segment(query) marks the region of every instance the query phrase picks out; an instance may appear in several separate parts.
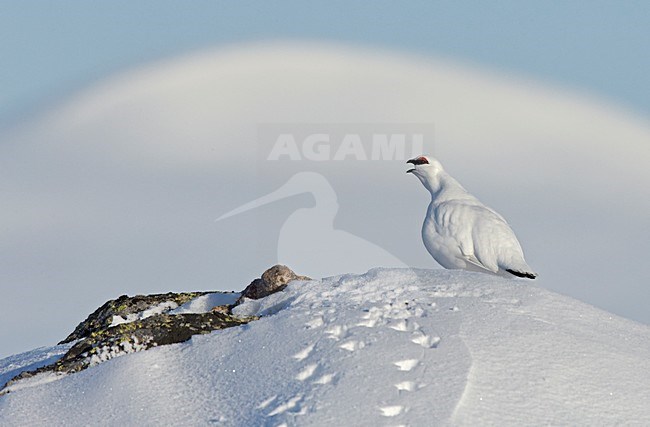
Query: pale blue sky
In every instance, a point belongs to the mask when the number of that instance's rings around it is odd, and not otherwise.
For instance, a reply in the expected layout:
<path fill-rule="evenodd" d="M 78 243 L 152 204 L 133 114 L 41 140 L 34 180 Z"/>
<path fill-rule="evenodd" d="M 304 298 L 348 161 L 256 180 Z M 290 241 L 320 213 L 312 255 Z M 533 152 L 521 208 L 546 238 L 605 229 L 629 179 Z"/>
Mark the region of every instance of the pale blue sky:
<path fill-rule="evenodd" d="M 185 2 L 158 0 L 95 2 L 76 0 L 52 1 L 0 1 L 0 123 L 7 125 L 56 103 L 70 94 L 108 75 L 141 63 L 205 48 L 247 41 L 286 39 L 324 40 L 450 58 L 537 79 L 603 98 L 646 116 L 650 111 L 650 1 L 464 1 L 460 2 L 416 1 L 411 2 L 332 0 L 315 2 L 293 1 L 197 1 Z"/>

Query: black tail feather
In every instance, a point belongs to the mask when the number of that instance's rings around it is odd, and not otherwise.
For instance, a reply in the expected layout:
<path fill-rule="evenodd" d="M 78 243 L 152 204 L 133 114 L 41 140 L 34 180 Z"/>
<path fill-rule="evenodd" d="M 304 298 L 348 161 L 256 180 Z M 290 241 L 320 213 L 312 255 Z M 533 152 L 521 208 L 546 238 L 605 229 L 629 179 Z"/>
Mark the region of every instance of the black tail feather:
<path fill-rule="evenodd" d="M 509 269 L 506 269 L 506 271 L 518 277 L 531 279 L 535 279 L 537 276 L 538 275 L 534 273 L 522 272 L 518 271 Z"/>

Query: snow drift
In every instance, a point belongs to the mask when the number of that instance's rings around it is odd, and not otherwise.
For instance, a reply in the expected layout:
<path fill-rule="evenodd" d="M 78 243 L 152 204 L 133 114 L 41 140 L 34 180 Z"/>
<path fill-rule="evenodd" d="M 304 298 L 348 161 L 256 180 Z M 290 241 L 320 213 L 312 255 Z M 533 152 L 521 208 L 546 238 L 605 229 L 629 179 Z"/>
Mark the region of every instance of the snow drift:
<path fill-rule="evenodd" d="M 650 393 L 650 328 L 534 286 L 517 281 L 468 272 L 433 270 L 375 269 L 361 275 L 344 275 L 317 281 L 294 281 L 283 291 L 258 300 L 247 300 L 233 310 L 239 315 L 262 315 L 261 319 L 246 325 L 193 337 L 190 341 L 119 357 L 79 373 L 28 386 L 0 397 L 0 425 L 74 425 L 94 423 L 141 425 L 433 425 L 515 425 L 530 424 L 559 425 L 650 424 L 648 397 Z M 38 363 L 34 352 L 0 360 L 0 375 L 25 361 Z M 52 359 L 56 350 L 39 352 Z"/>

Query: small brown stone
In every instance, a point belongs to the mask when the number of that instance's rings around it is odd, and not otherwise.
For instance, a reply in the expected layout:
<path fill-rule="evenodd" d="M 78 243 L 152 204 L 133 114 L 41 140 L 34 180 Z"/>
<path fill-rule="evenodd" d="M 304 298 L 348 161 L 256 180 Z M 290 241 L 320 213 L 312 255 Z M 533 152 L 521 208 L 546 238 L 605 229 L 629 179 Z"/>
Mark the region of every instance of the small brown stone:
<path fill-rule="evenodd" d="M 275 265 L 264 272 L 261 278 L 256 279 L 247 286 L 242 293 L 236 304 L 239 304 L 244 298 L 255 299 L 259 299 L 267 296 L 284 289 L 288 283 L 294 280 L 311 280 L 310 277 L 298 275 L 284 265 Z"/>

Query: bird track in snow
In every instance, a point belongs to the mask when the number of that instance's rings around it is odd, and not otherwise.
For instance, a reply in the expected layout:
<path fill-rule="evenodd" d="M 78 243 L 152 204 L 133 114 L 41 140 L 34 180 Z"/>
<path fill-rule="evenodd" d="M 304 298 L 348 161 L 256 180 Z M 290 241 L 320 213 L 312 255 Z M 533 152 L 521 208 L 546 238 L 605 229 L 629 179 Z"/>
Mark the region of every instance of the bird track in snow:
<path fill-rule="evenodd" d="M 334 325 L 325 331 L 325 333 L 329 335 L 330 337 L 331 338 L 337 341 L 342 338 L 344 338 L 347 334 L 347 326 L 341 325 Z"/>
<path fill-rule="evenodd" d="M 305 359 L 310 355 L 313 350 L 315 346 L 315 344 L 311 344 L 299 352 L 294 355 L 293 358 L 298 359 L 296 360 L 301 361 Z"/>
<path fill-rule="evenodd" d="M 314 329 L 323 326 L 324 322 L 322 316 L 318 316 L 305 323 L 305 326 L 309 329 Z"/>
<path fill-rule="evenodd" d="M 380 407 L 379 409 L 381 413 L 382 416 L 387 417 L 394 417 L 399 415 L 404 411 L 404 407 L 400 405 L 391 405 L 393 406 L 388 406 Z"/>
<path fill-rule="evenodd" d="M 420 345 L 424 348 L 436 348 L 440 341 L 440 337 L 427 335 L 421 331 L 417 331 L 413 333 L 411 341 L 416 344 Z"/>
<path fill-rule="evenodd" d="M 312 383 L 316 384 L 321 385 L 329 384 L 333 379 L 335 375 L 333 374 L 326 374 L 317 379 Z"/>
<path fill-rule="evenodd" d="M 408 326 L 406 321 L 404 320 L 400 320 L 396 322 L 390 325 L 388 327 L 397 331 L 404 332 L 408 331 Z"/>
<path fill-rule="evenodd" d="M 418 359 L 405 359 L 407 360 L 403 360 L 395 362 L 394 361 L 394 365 L 397 366 L 398 370 L 403 371 L 410 371 L 414 368 L 420 363 Z"/>
<path fill-rule="evenodd" d="M 289 411 L 298 412 L 300 409 L 298 404 L 302 399 L 303 395 L 296 395 L 288 400 L 288 401 L 278 406 L 272 411 L 267 416 L 274 416 Z M 295 411 L 296 408 L 298 411 Z"/>
<path fill-rule="evenodd" d="M 273 395 L 259 404 L 257 407 L 257 409 L 264 409 L 270 405 L 277 397 L 277 395 Z"/>
<path fill-rule="evenodd" d="M 297 374 L 296 379 L 300 381 L 304 381 L 312 376 L 315 372 L 318 367 L 318 364 L 311 364 L 309 365 L 308 365 L 301 371 Z"/>
<path fill-rule="evenodd" d="M 348 351 L 352 352 L 362 348 L 365 347 L 365 343 L 359 341 L 351 340 L 340 345 L 339 347 Z"/>
<path fill-rule="evenodd" d="M 414 391 L 416 388 L 416 383 L 412 381 L 403 381 L 394 385 L 399 391 Z"/>
<path fill-rule="evenodd" d="M 377 327 L 378 319 L 365 319 L 355 325 L 357 326 L 371 328 Z"/>

